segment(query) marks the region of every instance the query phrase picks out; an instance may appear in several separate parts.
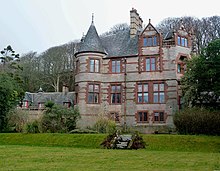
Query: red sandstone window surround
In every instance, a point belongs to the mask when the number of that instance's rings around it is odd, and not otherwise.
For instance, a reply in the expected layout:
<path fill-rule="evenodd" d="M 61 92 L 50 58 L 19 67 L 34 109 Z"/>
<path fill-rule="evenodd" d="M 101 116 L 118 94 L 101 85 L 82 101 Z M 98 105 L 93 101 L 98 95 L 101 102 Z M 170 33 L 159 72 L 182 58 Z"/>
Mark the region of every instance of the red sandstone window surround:
<path fill-rule="evenodd" d="M 184 37 L 180 36 L 178 36 L 177 41 L 177 43 L 179 46 L 188 47 L 188 39 Z"/>
<path fill-rule="evenodd" d="M 164 111 L 154 111 L 153 116 L 153 122 L 156 123 L 165 123 L 165 116 Z"/>
<path fill-rule="evenodd" d="M 156 103 L 164 103 L 165 101 L 165 94 L 164 90 L 165 92 L 164 83 L 154 83 L 153 86 L 153 102 Z"/>
<path fill-rule="evenodd" d="M 146 111 L 138 111 L 137 114 L 137 122 L 140 123 L 147 123 L 148 121 L 148 112 Z"/>
<path fill-rule="evenodd" d="M 182 74 L 184 74 L 186 69 L 186 63 L 185 63 L 187 59 L 187 57 L 185 56 L 180 56 L 180 57 L 177 64 L 177 73 Z"/>
<path fill-rule="evenodd" d="M 88 97 L 87 102 L 90 104 L 95 104 L 99 103 L 100 86 L 99 84 L 94 84 L 90 83 L 89 85 L 88 83 L 88 92 L 87 99 Z"/>
<path fill-rule="evenodd" d="M 89 61 L 89 71 L 92 72 L 99 73 L 100 71 L 100 60 L 98 59 L 92 59 L 92 57 Z"/>
<path fill-rule="evenodd" d="M 111 63 L 111 72 L 114 73 L 121 73 L 121 60 L 112 60 Z"/>
<path fill-rule="evenodd" d="M 111 104 L 121 104 L 121 85 L 116 84 L 112 84 L 111 87 Z"/>
<path fill-rule="evenodd" d="M 141 83 L 137 83 L 136 86 L 136 103 L 141 104 L 148 103 L 152 104 L 153 103 L 165 103 L 165 87 L 165 83 L 161 82 L 150 82 L 144 83 L 145 82 Z"/>
<path fill-rule="evenodd" d="M 156 71 L 157 70 L 156 65 L 156 57 L 146 57 L 145 62 L 145 70 L 148 71 Z"/>
<path fill-rule="evenodd" d="M 140 103 L 148 103 L 149 101 L 149 99 L 148 88 L 149 90 L 148 85 L 147 83 L 140 83 L 136 86 L 138 86 L 137 89 L 137 102 Z"/>

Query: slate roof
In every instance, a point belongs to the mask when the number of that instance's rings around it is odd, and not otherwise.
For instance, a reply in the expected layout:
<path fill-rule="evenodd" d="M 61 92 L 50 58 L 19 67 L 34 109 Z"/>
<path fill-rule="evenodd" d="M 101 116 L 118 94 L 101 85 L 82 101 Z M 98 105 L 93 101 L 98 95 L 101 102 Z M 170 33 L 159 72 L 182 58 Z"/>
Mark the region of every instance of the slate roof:
<path fill-rule="evenodd" d="M 106 52 L 103 46 L 99 36 L 95 27 L 94 23 L 92 21 L 92 24 L 91 24 L 87 33 L 84 39 L 81 43 L 80 47 L 77 53 L 78 54 L 84 52 L 100 52 L 106 54 Z"/>
<path fill-rule="evenodd" d="M 138 36 L 134 37 L 135 38 L 130 39 L 130 31 L 129 29 L 127 30 L 121 31 L 115 34 L 103 37 L 101 37 L 101 40 L 103 45 L 107 52 L 107 56 L 109 57 L 122 56 L 136 55 L 138 52 Z"/>
<path fill-rule="evenodd" d="M 27 92 L 26 91 L 25 96 L 23 101 L 27 101 L 31 102 L 33 108 L 34 107 L 38 107 L 38 103 L 44 103 L 48 101 L 52 101 L 56 104 L 64 105 L 63 104 L 63 102 L 71 102 L 71 104 L 75 104 L 74 103 L 75 92 L 69 92 L 65 93 L 61 92 L 47 92 L 31 93 Z"/>

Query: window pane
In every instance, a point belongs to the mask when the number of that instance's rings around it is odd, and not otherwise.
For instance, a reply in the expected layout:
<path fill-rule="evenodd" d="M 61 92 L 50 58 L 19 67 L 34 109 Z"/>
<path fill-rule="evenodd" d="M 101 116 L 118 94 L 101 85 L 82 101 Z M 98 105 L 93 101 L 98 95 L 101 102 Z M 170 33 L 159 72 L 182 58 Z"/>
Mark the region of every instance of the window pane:
<path fill-rule="evenodd" d="M 154 103 L 158 103 L 158 93 L 154 93 Z"/>
<path fill-rule="evenodd" d="M 98 103 L 98 96 L 99 94 L 98 93 L 94 93 L 94 103 Z"/>
<path fill-rule="evenodd" d="M 117 89 L 116 90 L 117 92 L 121 92 L 121 86 L 116 86 Z"/>
<path fill-rule="evenodd" d="M 147 112 L 144 112 L 144 121 L 147 121 Z"/>
<path fill-rule="evenodd" d="M 181 73 L 181 65 L 179 63 L 177 66 L 177 72 L 180 73 Z"/>
<path fill-rule="evenodd" d="M 154 71 L 156 70 L 156 64 L 154 62 L 151 66 L 151 70 Z"/>
<path fill-rule="evenodd" d="M 116 103 L 121 103 L 121 94 L 116 94 Z"/>
<path fill-rule="evenodd" d="M 160 103 L 164 103 L 165 99 L 164 98 L 164 92 L 160 92 Z"/>
<path fill-rule="evenodd" d="M 111 90 L 112 92 L 116 92 L 116 86 L 111 86 Z"/>
<path fill-rule="evenodd" d="M 99 72 L 99 60 L 95 60 L 95 72 Z"/>
<path fill-rule="evenodd" d="M 144 38 L 143 41 L 143 46 L 147 46 L 147 38 Z"/>
<path fill-rule="evenodd" d="M 138 102 L 141 103 L 142 101 L 142 93 L 138 93 Z"/>
<path fill-rule="evenodd" d="M 164 121 L 164 113 L 162 112 L 160 112 L 160 121 Z"/>
<path fill-rule="evenodd" d="M 156 112 L 154 114 L 154 121 L 159 121 L 159 114 L 160 113 Z"/>
<path fill-rule="evenodd" d="M 90 60 L 90 72 L 94 72 L 94 60 Z"/>
<path fill-rule="evenodd" d="M 157 46 L 157 36 L 154 36 L 154 38 L 153 45 L 156 46 Z"/>
<path fill-rule="evenodd" d="M 116 61 L 116 72 L 119 73 L 120 73 L 120 61 Z"/>
<path fill-rule="evenodd" d="M 148 84 L 144 84 L 144 92 L 148 92 Z"/>
<path fill-rule="evenodd" d="M 181 45 L 181 39 L 179 35 L 178 38 L 178 45 Z"/>
<path fill-rule="evenodd" d="M 148 101 L 148 93 L 144 93 L 144 97 L 142 98 L 144 98 L 144 102 L 147 103 Z"/>
<path fill-rule="evenodd" d="M 89 93 L 88 98 L 88 103 L 93 103 L 93 93 Z"/>
<path fill-rule="evenodd" d="M 138 86 L 138 92 L 142 92 L 142 84 L 141 84 L 139 85 Z"/>
<path fill-rule="evenodd" d="M 151 58 L 151 69 L 153 72 L 156 68 L 156 62 L 155 58 Z"/>
<path fill-rule="evenodd" d="M 139 114 L 139 121 L 142 121 L 142 112 L 137 113 Z"/>
<path fill-rule="evenodd" d="M 115 72 L 116 70 L 116 62 L 114 61 L 112 61 L 112 72 Z"/>
<path fill-rule="evenodd" d="M 94 91 L 93 88 L 94 85 L 89 85 L 89 92 L 93 92 Z"/>
<path fill-rule="evenodd" d="M 160 84 L 160 91 L 164 91 L 164 84 Z"/>
<path fill-rule="evenodd" d="M 153 90 L 156 91 L 158 91 L 158 84 L 154 84 L 153 86 Z"/>
<path fill-rule="evenodd" d="M 96 92 L 99 92 L 99 85 L 94 85 L 95 90 L 94 88 L 95 93 Z"/>
<path fill-rule="evenodd" d="M 148 57 L 146 60 L 146 71 L 150 71 L 150 59 Z"/>
<path fill-rule="evenodd" d="M 185 45 L 187 48 L 188 44 L 188 41 L 185 37 Z"/>
<path fill-rule="evenodd" d="M 147 40 L 147 42 L 148 46 L 152 46 L 152 37 L 149 37 Z"/>
<path fill-rule="evenodd" d="M 183 38 L 181 38 L 181 46 L 184 46 L 185 44 L 185 39 Z"/>
<path fill-rule="evenodd" d="M 115 103 L 116 102 L 116 98 L 115 94 L 111 94 L 111 103 Z"/>

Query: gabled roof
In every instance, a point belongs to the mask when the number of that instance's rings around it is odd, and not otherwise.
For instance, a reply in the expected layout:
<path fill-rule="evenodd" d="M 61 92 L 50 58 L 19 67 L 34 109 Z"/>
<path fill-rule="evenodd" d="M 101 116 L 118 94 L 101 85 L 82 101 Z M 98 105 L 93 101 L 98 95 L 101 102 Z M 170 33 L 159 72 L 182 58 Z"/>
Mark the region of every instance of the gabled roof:
<path fill-rule="evenodd" d="M 151 24 L 151 20 L 149 18 L 149 23 L 148 24 L 144 29 L 141 34 L 142 35 L 146 30 L 149 26 L 153 28 L 153 30 L 154 30 L 159 34 L 158 30 Z"/>
<path fill-rule="evenodd" d="M 79 51 L 75 54 L 78 54 L 84 52 L 99 52 L 105 54 L 106 54 L 106 52 L 103 46 L 99 36 L 96 29 L 93 20 L 86 35 L 84 39 L 81 43 Z"/>

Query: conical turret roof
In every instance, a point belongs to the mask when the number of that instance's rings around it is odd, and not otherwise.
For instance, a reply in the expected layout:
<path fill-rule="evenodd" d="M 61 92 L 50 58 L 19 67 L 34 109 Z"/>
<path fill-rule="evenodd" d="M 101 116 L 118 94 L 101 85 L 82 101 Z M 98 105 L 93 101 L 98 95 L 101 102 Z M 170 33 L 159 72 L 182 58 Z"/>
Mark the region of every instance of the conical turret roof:
<path fill-rule="evenodd" d="M 97 52 L 101 53 L 106 54 L 106 52 L 102 44 L 99 36 L 96 29 L 93 20 L 86 35 L 84 39 L 81 43 L 79 51 L 78 50 L 77 54 L 85 52 Z"/>

